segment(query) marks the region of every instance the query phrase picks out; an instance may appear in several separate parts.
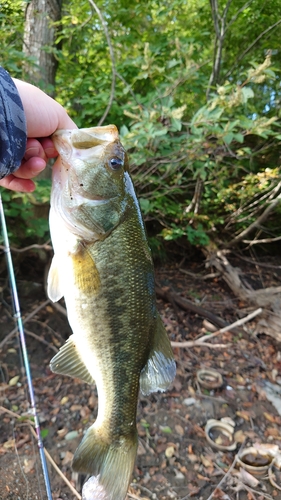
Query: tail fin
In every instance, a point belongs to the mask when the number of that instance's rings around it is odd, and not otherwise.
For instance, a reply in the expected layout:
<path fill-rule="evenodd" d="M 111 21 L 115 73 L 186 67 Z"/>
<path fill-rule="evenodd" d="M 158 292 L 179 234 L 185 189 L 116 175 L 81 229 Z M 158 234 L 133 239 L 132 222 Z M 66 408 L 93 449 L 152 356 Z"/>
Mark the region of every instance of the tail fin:
<path fill-rule="evenodd" d="M 122 437 L 116 442 L 110 443 L 102 438 L 94 424 L 90 427 L 75 453 L 72 466 L 75 471 L 88 473 L 95 476 L 99 476 L 98 480 L 99 484 L 103 487 L 106 493 L 106 500 L 124 500 L 126 496 L 134 467 L 137 450 L 137 434 L 136 430 L 128 437 Z"/>

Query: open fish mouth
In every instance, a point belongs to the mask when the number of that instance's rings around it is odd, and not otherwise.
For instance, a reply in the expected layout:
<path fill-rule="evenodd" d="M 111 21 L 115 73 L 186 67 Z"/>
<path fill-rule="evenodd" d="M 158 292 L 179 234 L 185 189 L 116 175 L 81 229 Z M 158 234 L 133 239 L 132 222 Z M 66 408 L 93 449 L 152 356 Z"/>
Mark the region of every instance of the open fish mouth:
<path fill-rule="evenodd" d="M 113 125 L 109 125 L 104 127 L 94 127 L 81 129 L 63 130 L 59 130 L 53 134 L 52 139 L 59 152 L 66 158 L 74 155 L 81 158 L 84 154 L 89 155 L 92 157 L 100 157 L 106 144 L 112 143 L 119 140 L 118 129 Z"/>

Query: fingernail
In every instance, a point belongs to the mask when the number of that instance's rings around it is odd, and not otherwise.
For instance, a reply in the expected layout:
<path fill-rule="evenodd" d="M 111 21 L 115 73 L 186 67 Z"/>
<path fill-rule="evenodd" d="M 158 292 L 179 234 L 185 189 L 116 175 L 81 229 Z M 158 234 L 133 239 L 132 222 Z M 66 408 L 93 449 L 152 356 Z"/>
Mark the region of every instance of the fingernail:
<path fill-rule="evenodd" d="M 40 152 L 38 147 L 33 147 L 26 149 L 24 157 L 26 158 L 24 159 L 28 159 L 32 157 L 37 156 L 39 155 L 39 151 Z"/>

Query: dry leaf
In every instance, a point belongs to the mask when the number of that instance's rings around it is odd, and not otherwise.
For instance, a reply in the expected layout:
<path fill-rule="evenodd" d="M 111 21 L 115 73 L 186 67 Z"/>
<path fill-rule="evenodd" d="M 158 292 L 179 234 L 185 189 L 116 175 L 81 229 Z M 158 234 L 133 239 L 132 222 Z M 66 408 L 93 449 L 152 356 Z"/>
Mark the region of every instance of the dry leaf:
<path fill-rule="evenodd" d="M 175 425 L 175 430 L 177 433 L 178 434 L 182 436 L 184 435 L 184 430 L 182 426 L 180 425 Z"/>
<path fill-rule="evenodd" d="M 277 428 L 273 427 L 269 427 L 265 430 L 264 434 L 266 437 L 270 436 L 277 437 L 279 436 L 281 431 L 280 432 Z"/>
<path fill-rule="evenodd" d="M 62 465 L 67 465 L 71 463 L 74 455 L 70 451 L 66 451 L 65 455 L 62 461 Z"/>
<path fill-rule="evenodd" d="M 237 382 L 241 385 L 245 385 L 246 383 L 245 379 L 240 375 L 238 374 L 237 373 L 236 378 Z"/>
<path fill-rule="evenodd" d="M 240 411 L 238 411 L 237 410 L 236 415 L 242 418 L 247 421 L 250 421 L 250 415 L 251 417 L 250 413 L 244 410 Z"/>
<path fill-rule="evenodd" d="M 213 466 L 213 463 L 211 459 L 208 459 L 210 458 L 201 454 L 200 456 L 202 464 L 205 466 L 203 467 L 208 467 Z"/>
<path fill-rule="evenodd" d="M 146 453 L 145 447 L 144 446 L 140 440 L 139 440 L 138 444 L 137 455 L 145 455 Z"/>
<path fill-rule="evenodd" d="M 190 462 L 191 461 L 193 463 L 198 461 L 199 459 L 199 457 L 197 455 L 193 454 L 188 454 L 188 458 Z"/>
<path fill-rule="evenodd" d="M 243 443 L 246 439 L 247 438 L 245 434 L 244 434 L 242 430 L 240 430 L 234 433 L 234 441 L 238 443 Z"/>
<path fill-rule="evenodd" d="M 77 411 L 81 409 L 82 407 L 82 405 L 78 404 L 74 404 L 70 407 L 70 411 Z"/>
<path fill-rule="evenodd" d="M 165 455 L 167 458 L 171 458 L 174 455 L 175 451 L 174 447 L 172 446 L 168 446 L 165 451 Z"/>
<path fill-rule="evenodd" d="M 35 462 L 36 459 L 34 458 L 32 459 L 25 459 L 24 462 L 23 467 L 24 471 L 26 474 L 28 473 L 34 468 Z"/>
<path fill-rule="evenodd" d="M 6 449 L 14 448 L 15 446 L 15 439 L 9 439 L 9 440 L 3 443 L 3 448 Z"/>
<path fill-rule="evenodd" d="M 19 380 L 20 376 L 17 375 L 17 376 L 12 377 L 9 381 L 9 386 L 15 386 Z"/>
<path fill-rule="evenodd" d="M 264 412 L 263 414 L 266 419 L 272 423 L 275 423 L 276 421 L 276 417 L 271 414 L 267 412 Z"/>

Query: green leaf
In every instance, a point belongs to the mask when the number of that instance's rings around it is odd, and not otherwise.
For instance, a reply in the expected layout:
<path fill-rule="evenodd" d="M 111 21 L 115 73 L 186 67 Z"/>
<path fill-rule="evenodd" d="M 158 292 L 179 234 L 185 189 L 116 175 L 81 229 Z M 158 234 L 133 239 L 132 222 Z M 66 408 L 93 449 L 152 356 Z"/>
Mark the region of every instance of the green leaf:
<path fill-rule="evenodd" d="M 249 99 L 254 97 L 254 93 L 252 89 L 249 87 L 243 87 L 242 89 L 243 101 L 245 104 L 248 100 Z"/>
<path fill-rule="evenodd" d="M 226 144 L 230 144 L 232 141 L 234 137 L 234 134 L 231 132 L 227 133 L 226 135 L 224 135 L 223 139 Z"/>
<path fill-rule="evenodd" d="M 237 133 L 233 135 L 234 140 L 235 140 L 240 143 L 242 144 L 244 141 L 244 137 L 241 133 Z"/>

